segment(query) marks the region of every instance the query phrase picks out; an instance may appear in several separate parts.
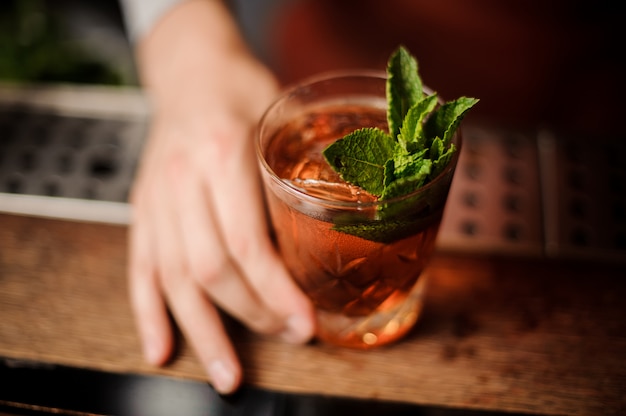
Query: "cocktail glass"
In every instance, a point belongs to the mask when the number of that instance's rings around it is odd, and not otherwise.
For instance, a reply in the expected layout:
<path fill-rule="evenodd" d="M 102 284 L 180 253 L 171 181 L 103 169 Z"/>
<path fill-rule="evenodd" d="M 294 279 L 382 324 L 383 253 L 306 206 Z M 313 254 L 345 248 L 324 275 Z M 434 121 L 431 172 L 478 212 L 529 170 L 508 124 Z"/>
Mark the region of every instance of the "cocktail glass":
<path fill-rule="evenodd" d="M 257 149 L 272 230 L 284 262 L 301 289 L 309 296 L 316 308 L 318 338 L 332 344 L 357 348 L 368 348 L 393 342 L 404 336 L 415 324 L 421 312 L 427 279 L 423 272 L 433 251 L 440 222 L 458 158 L 458 151 L 443 171 L 425 186 L 406 196 L 380 201 L 359 188 L 345 183 L 324 160 L 322 152 L 326 146 L 350 132 L 361 127 L 377 127 L 387 130 L 385 84 L 387 75 L 378 72 L 329 73 L 307 80 L 286 90 L 268 109 L 260 122 L 257 134 Z M 452 141 L 460 150 L 461 138 L 458 132 Z"/>

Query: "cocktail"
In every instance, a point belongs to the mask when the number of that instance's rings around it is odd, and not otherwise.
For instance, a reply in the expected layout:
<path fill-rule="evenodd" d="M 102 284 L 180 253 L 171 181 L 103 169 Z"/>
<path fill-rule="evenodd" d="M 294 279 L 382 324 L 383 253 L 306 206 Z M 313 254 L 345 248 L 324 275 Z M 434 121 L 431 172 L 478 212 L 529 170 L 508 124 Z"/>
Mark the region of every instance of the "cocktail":
<path fill-rule="evenodd" d="M 295 280 L 312 301 L 317 310 L 317 336 L 323 341 L 348 347 L 365 348 L 386 344 L 400 338 L 413 327 L 421 311 L 426 283 L 423 271 L 432 253 L 440 222 L 458 157 L 458 151 L 451 152 L 434 176 L 424 185 L 408 193 L 382 198 L 367 191 L 361 186 L 346 181 L 344 175 L 329 163 L 328 157 L 335 157 L 327 150 L 331 144 L 362 128 L 376 128 L 389 133 L 388 119 L 387 76 L 383 71 L 329 74 L 308 80 L 285 91 L 266 112 L 259 126 L 257 147 L 271 223 L 277 244 L 285 263 Z M 446 145 L 447 149 L 458 150 L 462 144 L 458 130 Z M 337 158 L 336 164 L 346 163 Z"/>

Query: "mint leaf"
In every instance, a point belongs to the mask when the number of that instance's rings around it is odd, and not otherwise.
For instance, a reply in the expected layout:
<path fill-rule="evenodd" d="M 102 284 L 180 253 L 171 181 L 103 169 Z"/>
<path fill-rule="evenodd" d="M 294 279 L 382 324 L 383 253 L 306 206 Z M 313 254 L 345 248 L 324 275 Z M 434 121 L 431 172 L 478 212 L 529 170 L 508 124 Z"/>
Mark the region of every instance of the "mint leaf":
<path fill-rule="evenodd" d="M 423 150 L 426 145 L 426 137 L 423 131 L 423 123 L 426 118 L 434 109 L 437 103 L 437 95 L 433 94 L 424 97 L 411 107 L 408 111 L 403 121 L 398 138 L 398 142 L 404 149 L 410 153 Z"/>
<path fill-rule="evenodd" d="M 434 112 L 425 124 L 424 128 L 428 137 L 439 137 L 443 142 L 444 146 L 448 146 L 455 132 L 468 110 L 474 106 L 479 101 L 475 98 L 461 97 L 456 100 L 445 103 Z"/>
<path fill-rule="evenodd" d="M 420 152 L 412 154 L 407 152 L 402 151 L 394 155 L 393 159 L 388 160 L 385 166 L 384 188 L 386 189 L 392 182 L 399 178 L 413 175 L 419 168 L 419 163 L 427 151 L 427 149 L 425 149 Z"/>
<path fill-rule="evenodd" d="M 393 158 L 399 149 L 397 142 L 385 132 L 376 128 L 364 128 L 355 131 L 329 145 L 323 152 L 324 157 L 331 166 L 345 181 L 361 187 L 373 195 L 380 196 L 384 190 L 385 167 L 388 160 Z"/>
<path fill-rule="evenodd" d="M 431 172 L 432 162 L 430 159 L 425 159 L 420 156 L 413 155 L 410 159 L 404 161 L 400 166 L 396 166 L 395 175 L 396 179 L 385 187 L 381 196 L 381 200 L 389 199 L 405 195 L 417 189 L 425 184 Z"/>
<path fill-rule="evenodd" d="M 387 74 L 386 93 L 388 104 L 387 116 L 389 128 L 389 133 L 394 139 L 400 133 L 400 129 L 405 116 L 411 107 L 421 99 L 423 95 L 423 88 L 421 80 L 418 74 L 418 65 L 416 59 L 410 55 L 406 48 L 401 46 L 392 54 L 388 62 L 387 69 Z"/>
<path fill-rule="evenodd" d="M 433 162 L 432 165 L 432 169 L 430 177 L 432 179 L 436 178 L 444 169 L 447 166 L 456 150 L 456 146 L 452 143 L 451 143 L 449 148 L 441 153 L 436 160 L 432 158 Z"/>
<path fill-rule="evenodd" d="M 384 184 L 383 189 L 385 188 L 396 179 L 394 171 L 395 171 L 395 166 L 394 159 L 392 158 L 387 161 L 384 168 Z"/>
<path fill-rule="evenodd" d="M 403 219 L 395 220 L 391 219 L 380 221 L 369 222 L 349 224 L 334 224 L 333 230 L 356 236 L 368 240 L 383 243 L 390 243 L 410 236 L 422 230 L 433 222 L 432 218 L 422 219 Z"/>
<path fill-rule="evenodd" d="M 432 142 L 429 152 L 429 157 L 432 162 L 432 170 L 430 175 L 430 179 L 433 179 L 439 175 L 451 160 L 452 156 L 457 150 L 455 145 L 452 142 L 446 150 L 445 146 L 442 140 L 437 136 Z"/>
<path fill-rule="evenodd" d="M 429 153 L 429 158 L 432 160 L 437 160 L 445 151 L 444 145 L 442 140 L 438 137 L 436 137 L 432 142 L 430 146 Z"/>
<path fill-rule="evenodd" d="M 421 163 L 424 159 L 423 158 L 427 151 L 427 149 L 423 149 L 423 150 L 417 153 L 411 153 L 413 154 L 406 153 L 396 154 L 393 159 L 394 173 L 394 177 L 397 178 L 413 175 L 417 170 L 421 169 Z"/>

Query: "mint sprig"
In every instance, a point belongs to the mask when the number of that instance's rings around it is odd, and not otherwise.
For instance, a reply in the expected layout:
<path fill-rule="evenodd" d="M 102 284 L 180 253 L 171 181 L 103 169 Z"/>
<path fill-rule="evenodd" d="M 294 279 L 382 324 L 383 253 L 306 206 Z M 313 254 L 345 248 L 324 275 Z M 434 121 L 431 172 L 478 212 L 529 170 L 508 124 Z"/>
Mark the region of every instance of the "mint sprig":
<path fill-rule="evenodd" d="M 332 168 L 346 181 L 360 187 L 382 200 L 403 196 L 414 191 L 436 177 L 446 166 L 457 149 L 451 141 L 461 121 L 469 110 L 479 101 L 473 98 L 462 97 L 439 106 L 437 94 L 426 95 L 418 71 L 417 61 L 402 45 L 390 57 L 387 67 L 386 93 L 388 104 L 387 114 L 388 132 L 378 128 L 365 128 L 357 130 L 331 144 L 324 150 L 323 155 Z"/>

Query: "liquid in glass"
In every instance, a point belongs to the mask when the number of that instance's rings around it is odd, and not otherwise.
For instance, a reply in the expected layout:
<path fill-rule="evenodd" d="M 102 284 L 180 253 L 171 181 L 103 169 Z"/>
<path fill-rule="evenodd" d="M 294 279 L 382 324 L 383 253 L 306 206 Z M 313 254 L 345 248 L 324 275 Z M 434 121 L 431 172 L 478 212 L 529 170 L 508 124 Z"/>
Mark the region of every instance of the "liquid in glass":
<path fill-rule="evenodd" d="M 359 188 L 343 181 L 323 158 L 322 151 L 332 142 L 361 127 L 378 127 L 387 131 L 386 104 L 379 97 L 359 97 L 339 102 L 334 99 L 314 103 L 282 119 L 271 128 L 261 129 L 260 149 L 267 200 L 272 226 L 281 255 L 293 277 L 315 305 L 318 319 L 318 338 L 333 344 L 358 348 L 368 348 L 389 343 L 402 337 L 413 327 L 420 314 L 426 280 L 423 271 L 432 253 L 452 174 L 451 170 L 443 171 L 440 186 L 431 186 L 428 192 L 391 202 L 383 208 L 392 213 L 381 217 L 381 201 Z M 348 233 L 340 226 L 372 227 L 383 224 L 378 233 Z M 270 125 L 271 109 L 262 122 Z M 390 223 L 400 225 L 391 228 Z"/>

